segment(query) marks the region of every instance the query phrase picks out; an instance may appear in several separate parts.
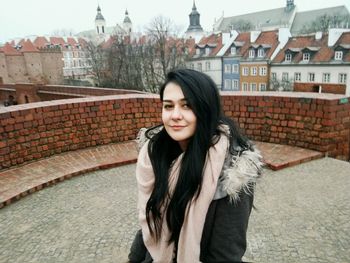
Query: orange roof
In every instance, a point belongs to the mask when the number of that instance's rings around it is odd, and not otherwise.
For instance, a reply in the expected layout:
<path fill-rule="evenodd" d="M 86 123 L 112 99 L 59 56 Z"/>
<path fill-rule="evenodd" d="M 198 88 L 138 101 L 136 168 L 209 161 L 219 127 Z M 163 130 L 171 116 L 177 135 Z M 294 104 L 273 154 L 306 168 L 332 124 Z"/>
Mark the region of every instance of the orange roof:
<path fill-rule="evenodd" d="M 209 56 L 215 56 L 219 51 L 222 47 L 222 34 L 220 33 L 218 34 L 211 34 L 210 36 L 206 37 L 202 37 L 202 38 L 197 45 L 199 47 L 203 47 L 207 46 L 212 47 L 212 49 L 209 54 Z"/>
<path fill-rule="evenodd" d="M 75 47 L 77 43 L 75 39 L 70 37 L 68 37 L 66 43 L 70 44 L 72 47 Z"/>
<path fill-rule="evenodd" d="M 22 55 L 21 52 L 20 52 L 14 48 L 8 43 L 6 43 L 3 47 L 2 49 L 6 56 L 7 55 Z"/>
<path fill-rule="evenodd" d="M 42 48 L 45 47 L 49 44 L 50 44 L 46 38 L 44 37 L 38 37 L 34 40 L 33 44 L 38 48 Z"/>
<path fill-rule="evenodd" d="M 241 54 L 242 54 L 244 58 L 247 58 L 249 54 L 248 50 L 253 46 L 256 47 L 256 46 L 260 46 L 264 47 L 264 46 L 268 47 L 267 50 L 266 54 L 264 58 L 270 58 L 273 53 L 278 45 L 279 44 L 278 37 L 278 32 L 279 31 L 276 30 L 272 31 L 265 31 L 261 32 L 255 42 L 250 42 L 250 34 L 248 31 L 248 38 L 243 47 L 241 50 Z"/>
<path fill-rule="evenodd" d="M 62 47 L 64 46 L 65 42 L 63 38 L 61 37 L 50 37 L 50 43 L 54 45 L 60 45 Z"/>
<path fill-rule="evenodd" d="M 32 42 L 28 39 L 28 40 L 23 42 L 22 45 L 21 52 L 39 52 L 39 50 L 34 46 Z"/>
<path fill-rule="evenodd" d="M 317 40 L 314 35 L 300 36 L 290 38 L 284 48 L 278 53 L 273 62 L 279 63 L 285 61 L 285 51 L 290 50 L 294 55 L 291 62 L 299 63 L 302 59 L 303 55 L 302 51 L 303 49 L 313 47 L 318 49 L 311 57 L 310 62 L 326 62 L 332 60 L 334 55 L 334 52 L 332 48 L 328 46 L 328 34 L 323 34 L 321 39 Z"/>

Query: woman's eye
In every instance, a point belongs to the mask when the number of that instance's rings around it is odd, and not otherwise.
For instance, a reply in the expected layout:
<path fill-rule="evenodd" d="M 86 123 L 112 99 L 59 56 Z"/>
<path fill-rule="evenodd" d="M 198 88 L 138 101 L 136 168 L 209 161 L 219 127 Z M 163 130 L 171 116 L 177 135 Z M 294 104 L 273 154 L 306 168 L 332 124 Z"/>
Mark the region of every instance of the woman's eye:
<path fill-rule="evenodd" d="M 172 105 L 167 104 L 162 106 L 164 107 L 162 108 L 166 109 L 170 109 L 174 106 Z"/>
<path fill-rule="evenodd" d="M 191 108 L 189 104 L 183 104 L 183 108 L 186 109 L 190 109 Z"/>

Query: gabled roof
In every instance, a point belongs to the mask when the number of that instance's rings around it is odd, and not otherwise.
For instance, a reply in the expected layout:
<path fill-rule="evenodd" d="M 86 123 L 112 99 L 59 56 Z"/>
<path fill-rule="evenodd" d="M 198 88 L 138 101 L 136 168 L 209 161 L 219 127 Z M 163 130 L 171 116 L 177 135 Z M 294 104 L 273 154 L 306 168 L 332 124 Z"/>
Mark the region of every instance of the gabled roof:
<path fill-rule="evenodd" d="M 8 43 L 6 43 L 2 48 L 3 51 L 5 55 L 22 55 L 21 52 L 20 52 L 13 47 Z"/>
<path fill-rule="evenodd" d="M 54 45 L 58 45 L 62 47 L 64 46 L 65 42 L 63 38 L 61 37 L 50 37 L 49 42 L 50 40 L 50 43 Z"/>
<path fill-rule="evenodd" d="M 266 49 L 266 53 L 264 57 L 264 59 L 269 59 L 278 45 L 279 44 L 278 37 L 278 33 L 277 29 L 272 31 L 266 31 L 261 32 L 259 36 L 256 40 L 255 42 L 251 43 L 249 37 L 248 40 L 243 47 L 241 51 L 241 53 L 243 56 L 243 58 L 248 58 L 248 50 L 252 47 L 257 48 L 262 47 Z"/>
<path fill-rule="evenodd" d="M 260 29 L 271 29 L 271 27 L 276 28 L 280 27 L 282 25 L 289 25 L 294 13 L 295 13 L 295 8 L 287 12 L 285 6 L 280 8 L 272 9 L 263 11 L 246 14 L 235 16 L 223 18 L 217 30 L 225 31 L 226 32 L 232 30 L 231 25 L 237 23 L 241 21 L 249 21 L 254 28 L 257 27 Z"/>
<path fill-rule="evenodd" d="M 38 48 L 42 48 L 47 47 L 47 46 L 49 43 L 47 39 L 46 38 L 46 37 L 41 36 L 43 37 L 38 37 L 34 40 L 33 44 Z"/>
<path fill-rule="evenodd" d="M 297 36 L 290 38 L 285 46 L 277 55 L 273 61 L 273 63 L 285 63 L 285 55 L 286 51 L 294 50 L 295 51 L 294 55 L 292 59 L 292 63 L 297 63 L 302 62 L 303 52 L 310 50 L 314 50 L 314 55 L 312 55 L 308 63 L 315 63 L 330 62 L 334 63 L 334 49 L 337 45 L 342 44 L 346 44 L 346 41 L 349 41 L 350 36 L 350 32 L 348 32 L 342 34 L 342 35 L 337 42 L 333 47 L 328 47 L 328 34 L 323 34 L 320 39 L 315 39 L 315 34 L 311 34 L 306 36 Z M 347 52 L 343 58 L 343 60 L 338 63 L 346 62 L 350 62 L 350 52 Z"/>
<path fill-rule="evenodd" d="M 22 45 L 21 49 L 19 50 L 22 52 L 29 52 L 27 53 L 39 52 L 39 51 L 29 39 L 28 40 L 23 42 Z"/>
<path fill-rule="evenodd" d="M 222 34 L 220 33 L 218 34 L 211 34 L 211 35 L 206 37 L 202 37 L 202 38 L 198 44 L 197 43 L 196 47 L 201 48 L 209 47 L 212 48 L 209 54 L 207 55 L 206 54 L 204 55 L 198 56 L 200 55 L 194 55 L 193 58 L 197 57 L 206 56 L 210 57 L 213 56 L 214 56 L 219 52 L 223 45 L 222 42 Z"/>
<path fill-rule="evenodd" d="M 301 32 L 316 19 L 321 16 L 326 15 L 331 16 L 336 15 L 345 16 L 349 16 L 349 12 L 345 6 L 336 6 L 334 7 L 325 8 L 301 12 L 297 12 L 292 25 L 291 30 L 291 34 L 295 35 Z"/>

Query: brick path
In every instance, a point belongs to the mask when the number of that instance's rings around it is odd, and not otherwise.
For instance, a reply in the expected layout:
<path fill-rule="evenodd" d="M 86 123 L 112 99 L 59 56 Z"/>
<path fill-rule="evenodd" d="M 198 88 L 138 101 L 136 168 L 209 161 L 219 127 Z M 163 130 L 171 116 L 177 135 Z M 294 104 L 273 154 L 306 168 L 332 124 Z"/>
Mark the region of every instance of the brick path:
<path fill-rule="evenodd" d="M 99 169 L 104 169 L 129 163 L 136 162 L 137 156 L 136 144 L 133 140 L 128 142 L 112 144 L 75 151 L 68 152 L 11 169 L 0 172 L 0 208 L 29 194 L 56 183 L 80 174 Z M 261 151 L 266 163 L 271 169 L 276 170 L 314 159 L 322 157 L 321 153 L 305 149 L 283 145 L 279 145 L 268 143 L 256 142 L 257 146 Z"/>
<path fill-rule="evenodd" d="M 105 170 L 96 171 L 67 180 L 52 187 L 48 187 L 31 195 L 0 210 L 0 263 L 54 263 L 59 262 L 82 263 L 125 263 L 128 251 L 136 230 L 139 229 L 136 212 L 137 195 L 134 164 Z M 329 158 L 324 158 L 277 171 L 266 170 L 255 191 L 255 205 L 257 209 L 252 211 L 248 231 L 248 245 L 245 260 L 252 262 L 266 263 L 275 262 L 291 263 L 298 262 L 350 262 L 350 191 L 350 163 Z"/>

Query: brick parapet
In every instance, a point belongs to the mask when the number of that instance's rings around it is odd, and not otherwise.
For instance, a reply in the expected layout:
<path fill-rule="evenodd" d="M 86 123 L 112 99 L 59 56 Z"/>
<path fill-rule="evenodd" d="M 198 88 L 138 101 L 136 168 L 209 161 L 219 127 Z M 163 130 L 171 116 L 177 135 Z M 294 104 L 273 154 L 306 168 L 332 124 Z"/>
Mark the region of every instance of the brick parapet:
<path fill-rule="evenodd" d="M 160 123 L 161 105 L 157 95 L 137 94 L 129 94 L 75 99 L 40 102 L 13 106 L 0 109 L 0 170 L 64 152 L 117 142 L 133 140 L 141 127 L 147 127 Z M 260 141 L 298 146 L 319 151 L 334 157 L 345 160 L 349 160 L 350 130 L 350 98 L 340 95 L 330 95 L 302 93 L 234 93 L 222 92 L 222 100 L 225 114 L 239 122 L 241 127 L 251 139 Z"/>

